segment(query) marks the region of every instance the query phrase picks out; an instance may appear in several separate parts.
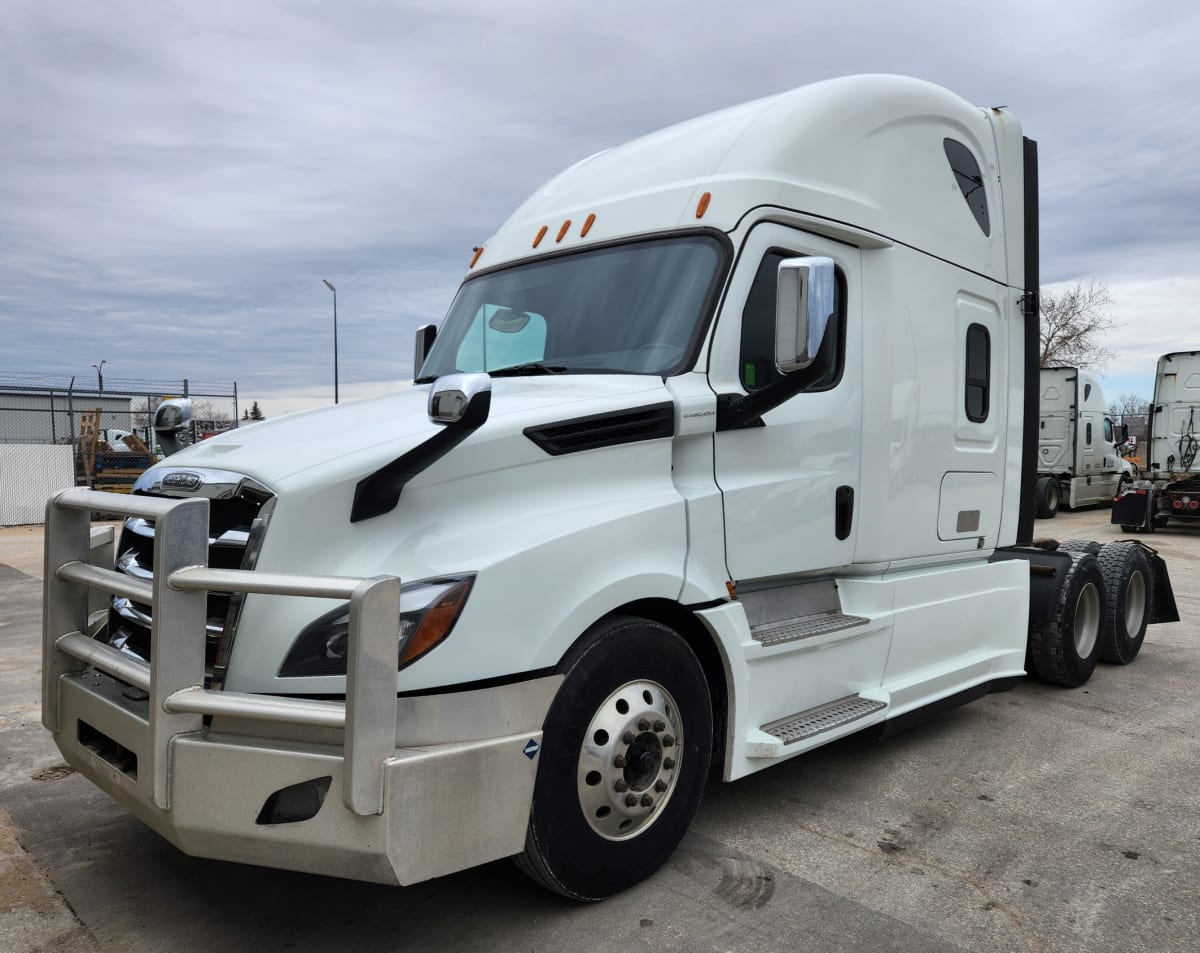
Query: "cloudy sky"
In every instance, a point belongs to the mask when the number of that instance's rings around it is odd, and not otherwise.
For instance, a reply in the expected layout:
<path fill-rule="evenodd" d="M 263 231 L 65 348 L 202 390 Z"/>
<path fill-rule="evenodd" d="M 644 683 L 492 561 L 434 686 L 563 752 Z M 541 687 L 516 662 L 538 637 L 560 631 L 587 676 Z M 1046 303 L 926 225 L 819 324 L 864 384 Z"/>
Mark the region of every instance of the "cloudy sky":
<path fill-rule="evenodd" d="M 858 72 L 899 72 L 941 83 L 979 105 L 1007 105 L 1039 143 L 1042 181 L 1042 278 L 1046 284 L 1098 278 L 1109 286 L 1116 323 L 1105 391 L 1149 393 L 1158 354 L 1200 345 L 1200 5 L 1178 2 L 877 3 L 549 2 L 165 2 L 8 0 L 0 33 L 0 371 L 88 375 L 101 358 L 108 377 L 237 381 L 241 395 L 274 414 L 332 400 L 332 297 L 321 279 L 337 285 L 342 398 L 379 393 L 409 379 L 414 328 L 443 316 L 472 252 L 526 195 L 558 170 L 592 152 L 704 112 L 827 77 Z"/>

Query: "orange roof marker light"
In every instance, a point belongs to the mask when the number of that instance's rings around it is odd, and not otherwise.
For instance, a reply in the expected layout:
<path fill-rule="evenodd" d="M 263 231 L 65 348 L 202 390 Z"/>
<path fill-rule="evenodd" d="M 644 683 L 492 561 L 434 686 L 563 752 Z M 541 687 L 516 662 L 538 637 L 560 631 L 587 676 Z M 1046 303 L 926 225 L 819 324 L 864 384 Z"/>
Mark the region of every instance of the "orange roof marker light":
<path fill-rule="evenodd" d="M 595 220 L 596 217 L 594 213 L 590 213 L 586 219 L 582 227 L 580 235 L 582 237 L 586 237 Z"/>
<path fill-rule="evenodd" d="M 547 226 L 543 225 L 537 233 L 532 245 L 533 248 L 537 248 L 547 232 Z"/>
<path fill-rule="evenodd" d="M 558 232 L 556 238 L 556 243 L 562 241 L 569 229 L 571 224 L 571 220 L 567 219 L 563 223 Z"/>
<path fill-rule="evenodd" d="M 711 198 L 711 192 L 704 192 L 700 198 L 697 206 L 695 215 L 697 219 L 702 218 L 708 209 Z"/>
<path fill-rule="evenodd" d="M 474 254 L 471 260 L 469 268 L 473 269 L 484 251 L 484 246 L 476 246 L 473 250 Z"/>

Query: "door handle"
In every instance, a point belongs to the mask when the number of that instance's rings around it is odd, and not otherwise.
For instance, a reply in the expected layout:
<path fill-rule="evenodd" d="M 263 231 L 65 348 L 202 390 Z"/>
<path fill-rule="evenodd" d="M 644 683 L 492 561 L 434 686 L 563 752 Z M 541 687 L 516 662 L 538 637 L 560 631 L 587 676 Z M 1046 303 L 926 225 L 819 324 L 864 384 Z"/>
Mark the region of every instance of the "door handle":
<path fill-rule="evenodd" d="M 854 492 L 852 487 L 843 485 L 837 488 L 835 498 L 835 535 L 838 540 L 846 540 L 851 533 L 853 516 Z"/>

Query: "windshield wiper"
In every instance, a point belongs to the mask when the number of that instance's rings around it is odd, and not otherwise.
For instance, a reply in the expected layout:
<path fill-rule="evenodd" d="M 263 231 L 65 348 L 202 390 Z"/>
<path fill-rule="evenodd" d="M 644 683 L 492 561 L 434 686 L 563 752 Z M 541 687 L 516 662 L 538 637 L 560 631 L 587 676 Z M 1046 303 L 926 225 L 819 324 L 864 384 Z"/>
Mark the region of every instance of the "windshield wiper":
<path fill-rule="evenodd" d="M 545 364 L 541 362 L 529 362 L 512 366 L 497 369 L 488 372 L 490 377 L 523 376 L 558 374 L 568 370 L 567 366 Z"/>

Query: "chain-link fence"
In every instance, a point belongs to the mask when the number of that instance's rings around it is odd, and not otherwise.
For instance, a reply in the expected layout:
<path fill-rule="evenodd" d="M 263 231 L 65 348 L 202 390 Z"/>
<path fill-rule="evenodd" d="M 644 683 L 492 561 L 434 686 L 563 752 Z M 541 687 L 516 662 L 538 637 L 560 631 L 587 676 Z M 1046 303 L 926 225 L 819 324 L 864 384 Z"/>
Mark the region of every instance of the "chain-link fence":
<path fill-rule="evenodd" d="M 45 498 L 56 489 L 73 484 L 128 492 L 137 476 L 160 457 L 152 425 L 154 412 L 164 399 L 189 396 L 193 407 L 192 432 L 183 437 L 188 443 L 237 426 L 239 413 L 236 383 L 116 379 L 107 377 L 84 383 L 74 378 L 10 373 L 0 375 L 0 525 L 41 522 Z"/>

